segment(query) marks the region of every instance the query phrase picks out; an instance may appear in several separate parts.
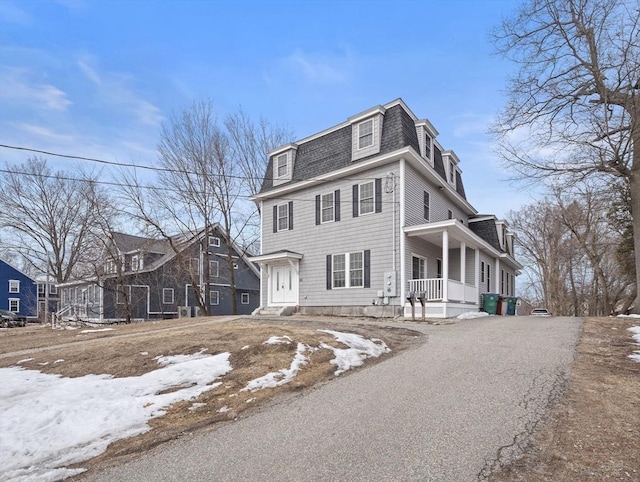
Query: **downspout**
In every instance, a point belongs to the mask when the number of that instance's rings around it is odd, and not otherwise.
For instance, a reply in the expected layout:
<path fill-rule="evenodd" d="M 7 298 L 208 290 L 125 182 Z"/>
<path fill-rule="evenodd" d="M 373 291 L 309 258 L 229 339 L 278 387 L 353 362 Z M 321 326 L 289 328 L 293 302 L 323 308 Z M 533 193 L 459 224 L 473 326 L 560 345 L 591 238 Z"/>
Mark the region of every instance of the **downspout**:
<path fill-rule="evenodd" d="M 405 275 L 405 237 L 401 229 L 405 222 L 405 202 L 406 166 L 406 162 L 404 158 L 400 158 L 400 198 L 399 207 L 400 255 L 400 295 L 399 303 L 401 307 L 404 307 L 404 300 L 406 282 Z M 402 315 L 404 315 L 404 308 L 402 309 Z"/>

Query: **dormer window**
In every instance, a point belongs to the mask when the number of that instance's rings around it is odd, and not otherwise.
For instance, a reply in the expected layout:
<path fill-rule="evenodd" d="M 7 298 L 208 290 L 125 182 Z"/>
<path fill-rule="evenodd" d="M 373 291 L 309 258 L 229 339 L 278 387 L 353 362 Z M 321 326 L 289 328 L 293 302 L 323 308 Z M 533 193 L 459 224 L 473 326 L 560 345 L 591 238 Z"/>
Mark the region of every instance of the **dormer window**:
<path fill-rule="evenodd" d="M 455 166 L 453 162 L 454 161 L 450 161 L 449 166 L 449 183 L 453 185 L 455 185 Z"/>
<path fill-rule="evenodd" d="M 272 151 L 269 155 L 271 156 L 273 167 L 272 171 L 273 179 L 273 186 L 275 186 L 286 183 L 292 180 L 297 145 L 293 144 L 289 144 Z"/>
<path fill-rule="evenodd" d="M 358 124 L 358 149 L 363 149 L 372 146 L 374 141 L 373 137 L 373 118 Z"/>
<path fill-rule="evenodd" d="M 284 154 L 278 155 L 276 159 L 277 169 L 277 177 L 280 178 L 287 176 L 288 172 L 288 157 L 286 153 Z"/>
<path fill-rule="evenodd" d="M 427 132 L 424 137 L 424 155 L 427 159 L 432 160 L 432 139 L 431 137 Z"/>

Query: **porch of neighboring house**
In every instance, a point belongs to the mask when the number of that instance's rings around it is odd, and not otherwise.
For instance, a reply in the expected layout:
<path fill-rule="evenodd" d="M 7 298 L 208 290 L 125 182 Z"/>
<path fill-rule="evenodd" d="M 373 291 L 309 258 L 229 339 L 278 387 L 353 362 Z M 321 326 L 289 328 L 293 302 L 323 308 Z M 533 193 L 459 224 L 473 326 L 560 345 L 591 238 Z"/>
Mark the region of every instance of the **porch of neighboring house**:
<path fill-rule="evenodd" d="M 424 316 L 428 318 L 445 318 L 454 317 L 466 312 L 479 310 L 479 293 L 478 276 L 480 261 L 480 250 L 475 234 L 457 220 L 449 220 L 442 222 L 408 227 L 404 228 L 410 257 L 412 262 L 405 288 L 404 317 L 412 317 L 412 305 L 409 297 L 414 299 L 415 318 L 422 318 L 424 309 Z M 427 252 L 431 253 L 425 259 L 427 265 L 434 265 L 423 278 L 417 275 L 424 271 L 419 269 L 420 257 L 414 256 L 414 252 Z"/>

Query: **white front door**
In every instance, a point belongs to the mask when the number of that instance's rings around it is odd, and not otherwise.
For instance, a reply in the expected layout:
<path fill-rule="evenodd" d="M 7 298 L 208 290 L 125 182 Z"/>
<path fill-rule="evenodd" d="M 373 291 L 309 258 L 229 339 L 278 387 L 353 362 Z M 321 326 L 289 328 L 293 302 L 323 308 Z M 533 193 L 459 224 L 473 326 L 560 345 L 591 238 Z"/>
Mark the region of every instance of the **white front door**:
<path fill-rule="evenodd" d="M 296 304 L 297 300 L 298 284 L 298 278 L 296 270 L 290 265 L 280 265 L 271 267 L 271 304 L 276 305 L 291 305 Z"/>

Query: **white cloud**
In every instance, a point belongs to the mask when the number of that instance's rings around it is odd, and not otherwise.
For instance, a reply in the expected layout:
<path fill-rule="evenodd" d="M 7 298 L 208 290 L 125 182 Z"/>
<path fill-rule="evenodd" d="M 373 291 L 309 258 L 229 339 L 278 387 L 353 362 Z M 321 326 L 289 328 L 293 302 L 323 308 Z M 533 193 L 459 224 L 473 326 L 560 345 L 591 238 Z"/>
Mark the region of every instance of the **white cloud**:
<path fill-rule="evenodd" d="M 33 74 L 29 70 L 22 68 L 8 68 L 0 72 L 0 83 L 3 87 L 0 91 L 0 101 L 14 104 L 25 103 L 29 104 L 29 107 L 39 109 L 43 107 L 50 110 L 64 111 L 72 104 L 66 93 L 53 85 L 45 83 L 41 83 L 32 79 Z"/>
<path fill-rule="evenodd" d="M 35 125 L 22 122 L 17 124 L 16 127 L 21 130 L 28 133 L 28 134 L 33 135 L 40 137 L 45 137 L 51 140 L 58 142 L 70 142 L 74 140 L 73 136 L 62 134 L 57 133 L 46 127 L 42 126 Z"/>
<path fill-rule="evenodd" d="M 127 111 L 136 118 L 138 122 L 146 125 L 157 126 L 162 122 L 163 117 L 159 108 L 153 104 L 141 98 L 134 90 L 132 86 L 132 78 L 127 75 L 118 73 L 100 72 L 99 68 L 93 66 L 97 62 L 91 56 L 84 54 L 78 59 L 77 64 L 79 69 L 97 88 L 98 98 L 108 107 L 117 107 Z"/>
<path fill-rule="evenodd" d="M 290 68 L 312 82 L 333 84 L 336 83 L 345 83 L 348 81 L 351 62 L 350 56 L 347 52 L 343 57 L 330 57 L 326 56 L 309 54 L 297 49 L 294 53 L 284 59 L 284 63 Z"/>

